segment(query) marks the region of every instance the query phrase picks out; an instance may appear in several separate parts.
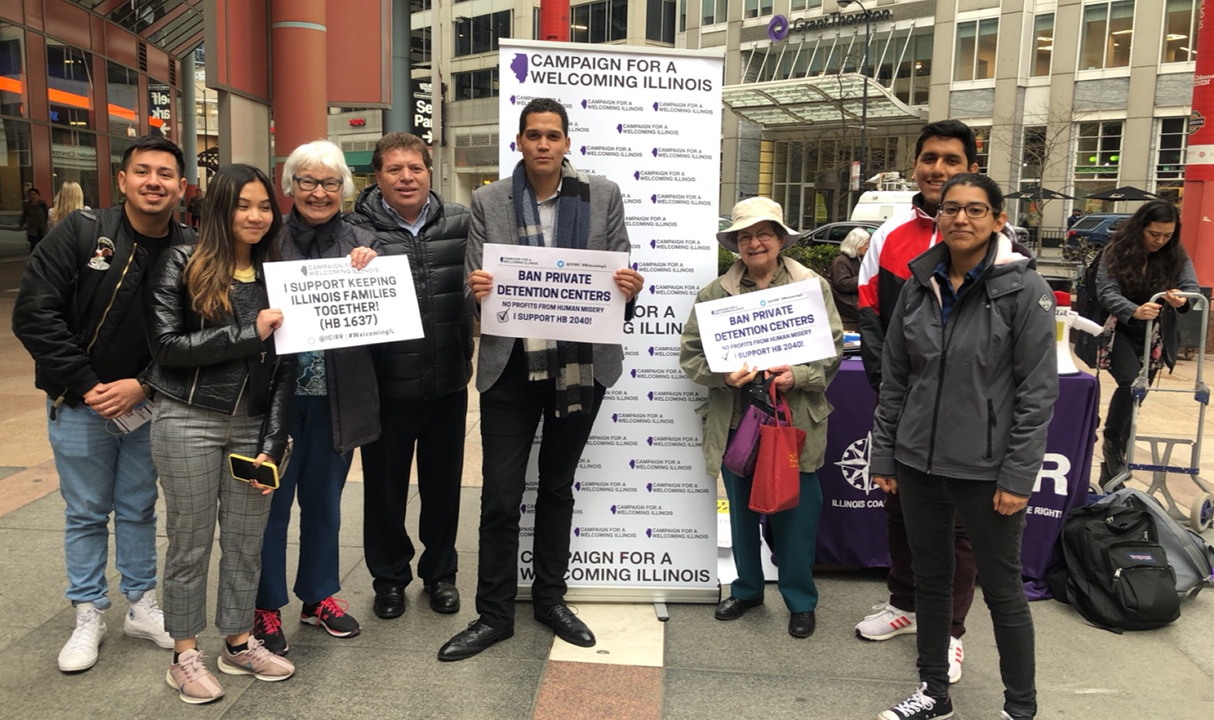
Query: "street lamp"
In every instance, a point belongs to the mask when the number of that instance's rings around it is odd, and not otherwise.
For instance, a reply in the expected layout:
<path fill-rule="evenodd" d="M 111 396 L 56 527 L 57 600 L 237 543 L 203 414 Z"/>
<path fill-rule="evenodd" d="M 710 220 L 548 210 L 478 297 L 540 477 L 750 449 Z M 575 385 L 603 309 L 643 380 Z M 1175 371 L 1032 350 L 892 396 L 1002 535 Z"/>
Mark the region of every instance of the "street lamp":
<path fill-rule="evenodd" d="M 868 98 L 868 72 L 871 26 L 871 16 L 860 0 L 837 0 L 840 9 L 846 8 L 854 3 L 860 7 L 864 14 L 865 22 L 865 39 L 861 72 L 863 81 L 860 153 L 859 157 L 861 183 L 866 176 L 866 145 Z"/>

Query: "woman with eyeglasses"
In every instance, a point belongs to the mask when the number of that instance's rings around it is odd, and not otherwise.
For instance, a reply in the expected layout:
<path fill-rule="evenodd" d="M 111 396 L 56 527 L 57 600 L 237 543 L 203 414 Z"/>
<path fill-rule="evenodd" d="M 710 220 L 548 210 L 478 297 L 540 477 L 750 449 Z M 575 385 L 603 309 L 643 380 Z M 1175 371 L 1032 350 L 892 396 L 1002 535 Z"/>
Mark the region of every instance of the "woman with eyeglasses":
<path fill-rule="evenodd" d="M 717 235 L 718 243 L 740 256 L 730 269 L 699 292 L 695 302 L 699 303 L 809 280 L 819 283 L 827 311 L 836 354 L 827 360 L 766 368 L 748 367 L 732 373 L 713 372 L 708 365 L 694 307 L 685 323 L 681 340 L 680 365 L 692 381 L 708 387 L 708 399 L 699 411 L 703 420 L 703 449 L 707 473 L 714 481 L 720 471 L 729 501 L 733 555 L 738 577 L 730 585 L 730 595 L 716 606 L 715 619 L 733 621 L 764 602 L 765 583 L 761 555 L 759 514 L 749 508 L 753 478 L 735 474 L 721 462 L 753 391 L 762 392 L 764 376 L 785 396 L 794 426 L 807 431 L 800 455 L 800 502 L 795 508 L 769 515 L 779 568 L 778 587 L 790 616 L 787 630 L 794 638 L 807 638 L 815 632 L 818 594 L 812 573 L 818 524 L 823 500 L 816 470 L 824 464 L 828 416 L 832 408 L 825 394 L 839 367 L 842 354 L 842 326 L 826 280 L 780 252 L 796 241 L 796 233 L 783 224 L 781 205 L 766 197 L 751 197 L 734 205 L 731 226 Z"/>
<path fill-rule="evenodd" d="M 1166 365 L 1170 370 L 1176 363 L 1179 334 L 1176 324 L 1176 312 L 1188 312 L 1189 307 L 1180 292 L 1199 293 L 1195 269 L 1180 241 L 1180 213 L 1175 205 L 1167 201 L 1148 201 L 1117 232 L 1101 255 L 1097 273 L 1097 298 L 1110 315 L 1105 328 L 1113 327 L 1102 338 L 1105 351 L 1101 368 L 1107 368 L 1118 384 L 1109 401 L 1104 430 L 1102 463 L 1099 482 L 1102 486 L 1126 471 L 1125 455 L 1131 429 L 1133 404 L 1131 385 L 1140 372 L 1147 340 L 1145 329 L 1147 320 L 1155 320 L 1151 341 L 1153 350 L 1147 376 L 1152 382 L 1160 367 Z M 1162 302 L 1151 302 L 1151 297 L 1158 292 L 1166 292 Z"/>
<path fill-rule="evenodd" d="M 948 674 L 955 514 L 960 514 L 971 538 L 984 599 L 991 614 L 1004 688 L 1003 718 L 1018 720 L 1036 715 L 1034 627 L 1021 580 L 1020 553 L 1028 500 L 1044 457 L 1047 432 L 1058 390 L 1053 292 L 1002 232 L 1007 220 L 999 187 L 986 176 L 967 173 L 954 176 L 943 187 L 937 219 L 941 241 L 910 262 L 911 275 L 901 292 L 885 338 L 881 386 L 870 447 L 870 474 L 883 491 L 899 494 L 913 556 L 920 688 L 904 701 L 879 714 L 883 720 L 945 718 L 953 716 Z"/>
<path fill-rule="evenodd" d="M 340 590 L 338 538 L 341 497 L 355 448 L 376 440 L 380 435 L 378 392 L 370 348 L 363 346 L 299 353 L 289 431 L 294 441 L 294 455 L 274 494 L 262 552 L 262 572 L 256 602 L 257 609 L 254 632 L 269 650 L 283 656 L 289 649 L 281 622 L 281 608 L 287 604 L 286 545 L 292 507 L 297 496 L 300 508 L 299 559 L 293 591 L 303 604 L 299 621 L 322 628 L 332 637 L 351 638 L 360 632 L 359 624 L 335 595 Z M 354 268 L 364 268 L 382 249 L 378 238 L 341 220 L 341 201 L 354 195 L 353 181 L 341 150 L 329 141 L 315 141 L 294 149 L 283 166 L 283 191 L 294 201 L 291 211 L 284 218 L 278 248 L 283 261 L 349 257 Z"/>

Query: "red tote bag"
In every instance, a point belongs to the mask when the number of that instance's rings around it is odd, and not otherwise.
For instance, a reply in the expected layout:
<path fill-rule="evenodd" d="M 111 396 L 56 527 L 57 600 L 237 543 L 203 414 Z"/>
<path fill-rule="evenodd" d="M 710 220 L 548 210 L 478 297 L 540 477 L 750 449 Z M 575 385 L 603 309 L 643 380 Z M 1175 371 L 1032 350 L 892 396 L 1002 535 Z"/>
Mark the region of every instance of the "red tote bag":
<path fill-rule="evenodd" d="M 776 411 L 773 423 L 763 425 L 760 429 L 759 450 L 752 485 L 749 506 L 755 512 L 770 514 L 795 508 L 799 502 L 800 479 L 799 462 L 800 452 L 806 437 L 806 432 L 792 425 L 790 412 L 785 398 L 777 396 L 777 391 L 773 383 L 770 389 L 772 404 Z"/>

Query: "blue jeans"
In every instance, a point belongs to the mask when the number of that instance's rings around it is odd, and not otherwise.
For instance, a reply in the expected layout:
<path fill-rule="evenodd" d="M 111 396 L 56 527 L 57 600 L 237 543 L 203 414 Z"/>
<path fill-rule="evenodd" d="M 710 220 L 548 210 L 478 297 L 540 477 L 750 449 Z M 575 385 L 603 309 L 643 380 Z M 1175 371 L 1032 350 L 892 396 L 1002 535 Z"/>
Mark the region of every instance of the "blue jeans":
<path fill-rule="evenodd" d="M 266 609 L 279 609 L 288 603 L 286 576 L 286 546 L 292 507 L 297 493 L 300 507 L 299 559 L 293 593 L 304 603 L 314 604 L 340 591 L 338 538 L 341 518 L 340 503 L 353 452 L 336 453 L 333 448 L 333 423 L 328 396 L 295 396 L 292 407 L 288 433 L 294 440 L 294 451 L 287 469 L 280 479 L 280 487 L 271 494 L 271 507 L 261 554 L 262 567 L 255 607 Z"/>
<path fill-rule="evenodd" d="M 155 588 L 157 567 L 155 506 L 158 495 L 155 470 L 150 452 L 150 425 L 146 424 L 129 434 L 123 434 L 110 422 L 92 412 L 87 406 L 81 404 L 74 409 L 63 404 L 56 412 L 56 419 L 48 421 L 48 436 L 54 454 L 62 495 L 65 501 L 65 556 L 68 581 L 67 597 L 74 604 L 92 602 L 99 610 L 110 607 L 106 571 L 108 559 L 109 517 L 113 513 L 117 568 L 121 575 L 120 589 L 130 601 L 137 602 L 145 592 Z"/>

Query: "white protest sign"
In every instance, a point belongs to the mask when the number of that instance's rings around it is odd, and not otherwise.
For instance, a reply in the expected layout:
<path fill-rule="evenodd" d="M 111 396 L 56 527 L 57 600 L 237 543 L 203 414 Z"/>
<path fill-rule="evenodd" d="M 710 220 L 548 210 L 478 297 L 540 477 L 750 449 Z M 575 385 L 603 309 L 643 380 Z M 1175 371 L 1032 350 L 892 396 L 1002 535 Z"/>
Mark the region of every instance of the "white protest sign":
<path fill-rule="evenodd" d="M 705 355 L 713 372 L 731 372 L 741 369 L 743 364 L 764 369 L 780 365 L 795 365 L 833 357 L 837 355 L 819 280 L 813 279 L 698 304 L 695 308 Z"/>
<path fill-rule="evenodd" d="M 625 300 L 613 278 L 615 271 L 628 265 L 628 253 L 619 252 L 495 244 L 484 244 L 483 269 L 493 277 L 493 290 L 481 302 L 481 333 L 508 337 L 596 343 L 619 343 L 623 334 Z"/>
<path fill-rule="evenodd" d="M 354 270 L 348 257 L 339 258 L 269 263 L 263 266 L 270 306 L 282 310 L 285 319 L 274 335 L 276 351 L 281 354 L 320 350 L 419 338 L 424 336 L 411 272 L 407 255 L 377 257 L 363 270 Z"/>

